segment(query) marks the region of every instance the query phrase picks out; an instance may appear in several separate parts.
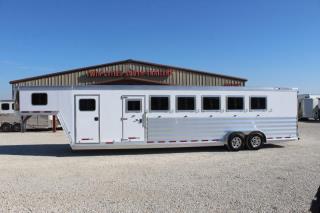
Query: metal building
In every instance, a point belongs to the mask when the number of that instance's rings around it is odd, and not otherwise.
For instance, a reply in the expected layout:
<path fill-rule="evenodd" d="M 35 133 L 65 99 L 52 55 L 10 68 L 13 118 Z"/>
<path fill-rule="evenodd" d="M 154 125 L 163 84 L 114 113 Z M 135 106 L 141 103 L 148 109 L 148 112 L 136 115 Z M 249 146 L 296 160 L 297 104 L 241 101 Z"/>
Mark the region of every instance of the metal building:
<path fill-rule="evenodd" d="M 20 86 L 59 86 L 82 85 L 95 85 L 118 84 L 139 84 L 172 85 L 195 86 L 245 86 L 247 79 L 235 77 L 219 74 L 172 66 L 140 61 L 130 59 L 126 60 L 80 68 L 33 77 L 16 80 L 11 81 L 13 91 Z"/>

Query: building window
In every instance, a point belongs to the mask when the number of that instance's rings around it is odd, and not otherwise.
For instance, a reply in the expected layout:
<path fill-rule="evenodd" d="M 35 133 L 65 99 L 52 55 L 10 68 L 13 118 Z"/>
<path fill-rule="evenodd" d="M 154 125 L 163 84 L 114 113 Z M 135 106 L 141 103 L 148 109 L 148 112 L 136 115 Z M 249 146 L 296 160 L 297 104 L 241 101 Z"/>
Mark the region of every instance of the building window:
<path fill-rule="evenodd" d="M 202 97 L 202 110 L 206 111 L 215 110 L 220 110 L 220 97 Z"/>
<path fill-rule="evenodd" d="M 126 103 L 126 111 L 129 112 L 141 112 L 141 100 L 127 100 Z"/>
<path fill-rule="evenodd" d="M 185 97 L 177 97 L 177 110 L 180 111 L 194 111 L 195 109 L 195 97 L 189 97 L 183 96 Z"/>
<path fill-rule="evenodd" d="M 47 105 L 48 98 L 46 93 L 33 93 L 32 96 L 32 105 Z"/>
<path fill-rule="evenodd" d="M 250 110 L 266 110 L 267 108 L 267 101 L 266 97 L 251 97 L 250 100 Z"/>
<path fill-rule="evenodd" d="M 11 106 L 7 103 L 3 103 L 2 105 L 1 103 L 1 110 L 5 110 L 3 111 L 9 110 L 9 106 Z"/>
<path fill-rule="evenodd" d="M 242 97 L 227 97 L 227 110 L 244 110 L 244 98 Z"/>
<path fill-rule="evenodd" d="M 13 102 L 12 106 L 12 110 L 14 110 L 14 108 L 15 104 Z"/>
<path fill-rule="evenodd" d="M 79 110 L 82 111 L 95 111 L 96 109 L 96 100 L 94 99 L 80 99 L 79 102 Z"/>
<path fill-rule="evenodd" d="M 154 96 L 150 98 L 150 107 L 151 111 L 168 111 L 169 109 L 169 97 L 162 97 Z"/>

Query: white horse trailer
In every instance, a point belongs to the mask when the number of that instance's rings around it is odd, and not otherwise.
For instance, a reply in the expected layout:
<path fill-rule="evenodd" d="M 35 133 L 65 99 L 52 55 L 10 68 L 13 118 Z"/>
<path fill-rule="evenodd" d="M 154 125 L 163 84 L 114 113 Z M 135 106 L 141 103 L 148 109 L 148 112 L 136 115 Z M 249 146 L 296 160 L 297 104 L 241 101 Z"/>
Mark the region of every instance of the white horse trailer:
<path fill-rule="evenodd" d="M 115 85 L 111 86 L 46 87 L 20 87 L 17 101 L 21 116 L 44 114 L 57 115 L 64 130 L 70 141 L 71 148 L 75 150 L 98 149 L 113 149 L 146 148 L 216 146 L 226 145 L 230 150 L 236 151 L 242 149 L 245 145 L 250 149 L 259 149 L 264 143 L 288 141 L 298 139 L 297 120 L 297 90 L 276 88 L 264 89 L 254 89 L 235 87 L 199 87 Z"/>
<path fill-rule="evenodd" d="M 300 94 L 302 95 L 298 95 L 298 118 L 301 119 L 312 119 L 316 120 L 320 119 L 320 109 L 318 105 L 319 101 L 320 95 Z"/>
<path fill-rule="evenodd" d="M 12 100 L 0 100 L 0 131 L 6 132 L 10 132 L 12 131 L 16 132 L 21 131 L 21 122 L 22 124 L 21 117 L 15 112 L 14 105 L 14 101 Z M 36 116 L 32 116 L 24 123 L 26 124 L 25 129 L 47 129 L 52 128 L 52 116 L 44 115 L 34 115 Z"/>

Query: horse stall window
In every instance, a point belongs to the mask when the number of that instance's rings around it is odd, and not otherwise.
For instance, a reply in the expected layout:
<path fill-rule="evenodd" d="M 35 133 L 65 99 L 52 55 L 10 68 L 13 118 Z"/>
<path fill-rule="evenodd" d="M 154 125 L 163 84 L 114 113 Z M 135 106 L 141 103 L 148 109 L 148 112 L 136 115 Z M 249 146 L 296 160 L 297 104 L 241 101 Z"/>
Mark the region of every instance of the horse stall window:
<path fill-rule="evenodd" d="M 126 103 L 126 112 L 131 112 L 129 113 L 136 112 L 141 112 L 141 100 L 127 100 Z"/>
<path fill-rule="evenodd" d="M 215 97 L 206 96 L 202 97 L 202 110 L 205 111 L 209 111 L 220 110 L 220 97 Z"/>
<path fill-rule="evenodd" d="M 177 104 L 177 110 L 180 111 L 194 111 L 195 109 L 195 97 L 193 96 L 183 96 L 181 97 L 181 96 L 176 98 Z"/>
<path fill-rule="evenodd" d="M 150 107 L 151 111 L 168 111 L 169 109 L 169 97 L 167 96 L 152 96 L 150 99 Z"/>
<path fill-rule="evenodd" d="M 227 97 L 227 110 L 244 110 L 244 97 Z"/>
<path fill-rule="evenodd" d="M 32 96 L 32 105 L 47 105 L 48 101 L 48 97 L 46 93 L 33 93 Z"/>
<path fill-rule="evenodd" d="M 82 111 L 95 111 L 96 107 L 96 103 L 95 99 L 80 99 L 79 102 L 79 110 Z"/>
<path fill-rule="evenodd" d="M 266 110 L 267 108 L 267 98 L 265 97 L 251 97 L 250 100 L 250 110 Z"/>
<path fill-rule="evenodd" d="M 9 110 L 9 104 L 8 103 L 5 103 L 1 104 L 1 109 L 5 111 L 8 110 Z"/>

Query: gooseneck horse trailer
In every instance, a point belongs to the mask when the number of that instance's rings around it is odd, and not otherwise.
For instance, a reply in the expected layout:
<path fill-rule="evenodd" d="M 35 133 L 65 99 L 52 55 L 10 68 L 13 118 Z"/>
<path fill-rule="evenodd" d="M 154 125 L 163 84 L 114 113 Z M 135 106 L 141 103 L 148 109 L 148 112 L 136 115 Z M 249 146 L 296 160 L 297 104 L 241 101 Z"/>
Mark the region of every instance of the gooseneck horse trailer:
<path fill-rule="evenodd" d="M 320 118 L 320 109 L 318 105 L 319 103 L 320 95 L 312 94 L 301 94 L 299 95 L 298 96 L 298 119 L 310 119 L 319 120 Z"/>
<path fill-rule="evenodd" d="M 12 100 L 0 100 L 0 131 L 5 132 L 17 132 L 21 131 L 21 122 L 22 124 L 21 117 L 15 112 L 14 105 L 14 101 Z M 25 120 L 25 124 L 24 128 L 27 129 L 48 129 L 52 128 L 52 116 L 50 116 L 38 114 L 39 115 L 32 116 Z"/>
<path fill-rule="evenodd" d="M 159 86 L 111 85 L 107 86 L 48 87 L 20 87 L 16 95 L 16 103 L 21 116 L 41 115 L 57 115 L 62 126 L 70 141 L 72 150 L 104 149 L 156 148 L 173 147 L 227 146 L 231 151 L 237 151 L 245 147 L 255 150 L 261 148 L 264 143 L 298 140 L 297 117 L 297 89 L 276 88 L 256 89 L 233 87 L 199 87 Z"/>

